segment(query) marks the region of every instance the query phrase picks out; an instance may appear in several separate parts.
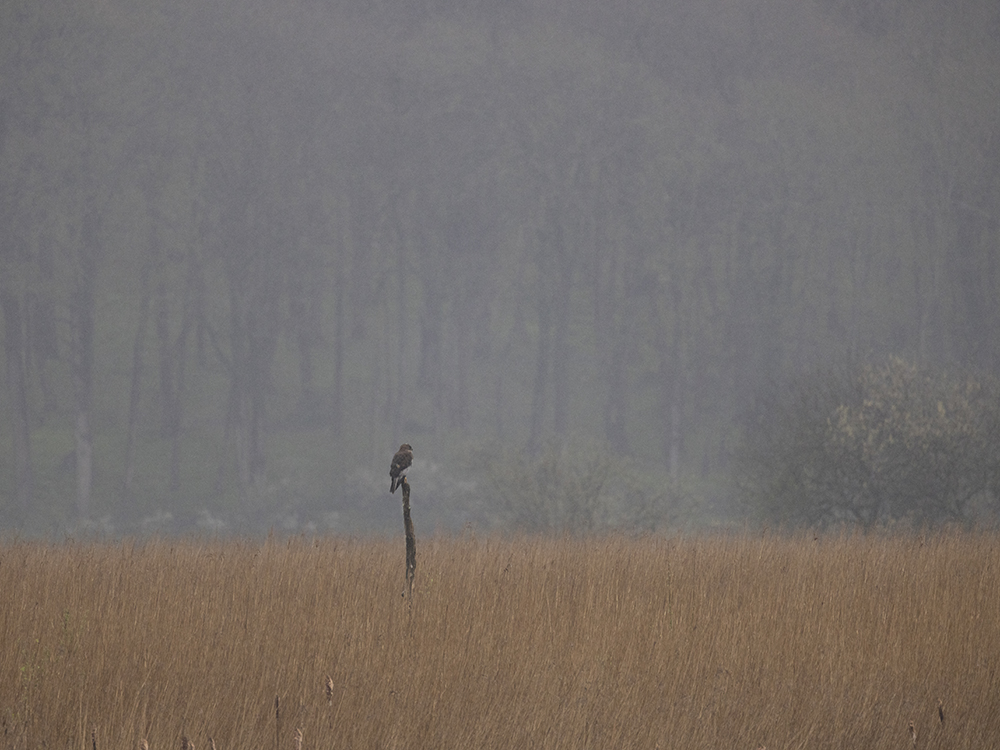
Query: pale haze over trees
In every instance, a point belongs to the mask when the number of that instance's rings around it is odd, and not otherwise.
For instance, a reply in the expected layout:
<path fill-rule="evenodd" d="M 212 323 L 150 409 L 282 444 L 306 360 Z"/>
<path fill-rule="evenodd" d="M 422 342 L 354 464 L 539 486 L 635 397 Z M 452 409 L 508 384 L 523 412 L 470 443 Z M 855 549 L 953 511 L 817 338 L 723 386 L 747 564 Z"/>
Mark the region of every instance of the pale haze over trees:
<path fill-rule="evenodd" d="M 0 403 L 0 526 L 52 532 L 88 520 L 102 529 L 179 528 L 397 529 L 399 508 L 387 492 L 389 461 L 400 442 L 414 445 L 413 516 L 428 529 L 502 524 L 490 498 L 504 482 L 476 480 L 476 455 L 554 456 L 563 453 L 612 455 L 654 482 L 641 501 L 672 504 L 662 517 L 678 523 L 678 496 L 700 523 L 725 514 L 739 421 L 762 391 L 817 367 L 894 356 L 917 365 L 1000 373 L 1000 6 L 987 0 L 763 0 L 430 2 L 117 0 L 86 2 L 12 0 L 0 6 L 0 333 L 4 375 Z"/>

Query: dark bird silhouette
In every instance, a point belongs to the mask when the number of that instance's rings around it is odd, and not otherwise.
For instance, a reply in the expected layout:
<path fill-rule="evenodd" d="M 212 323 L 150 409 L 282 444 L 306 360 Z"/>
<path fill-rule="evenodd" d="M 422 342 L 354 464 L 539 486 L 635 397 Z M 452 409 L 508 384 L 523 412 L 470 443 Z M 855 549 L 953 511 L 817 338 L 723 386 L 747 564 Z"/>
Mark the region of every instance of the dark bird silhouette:
<path fill-rule="evenodd" d="M 405 470 L 412 465 L 413 457 L 412 447 L 409 444 L 403 443 L 393 458 L 390 469 L 391 485 L 391 494 L 393 494 L 405 476 Z"/>

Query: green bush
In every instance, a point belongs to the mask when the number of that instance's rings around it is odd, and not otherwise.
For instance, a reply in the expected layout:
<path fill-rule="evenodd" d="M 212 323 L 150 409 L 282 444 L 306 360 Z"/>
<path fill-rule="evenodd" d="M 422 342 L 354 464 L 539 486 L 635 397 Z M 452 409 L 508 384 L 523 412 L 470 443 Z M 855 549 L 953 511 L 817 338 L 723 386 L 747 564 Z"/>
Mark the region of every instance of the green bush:
<path fill-rule="evenodd" d="M 643 471 L 634 461 L 618 456 L 605 445 L 576 443 L 565 445 L 551 444 L 536 455 L 491 445 L 473 451 L 469 462 L 488 508 L 487 514 L 495 526 L 533 533 L 584 533 L 609 530 L 651 530 L 675 525 L 689 515 L 691 502 L 684 493 L 671 485 L 666 477 Z"/>

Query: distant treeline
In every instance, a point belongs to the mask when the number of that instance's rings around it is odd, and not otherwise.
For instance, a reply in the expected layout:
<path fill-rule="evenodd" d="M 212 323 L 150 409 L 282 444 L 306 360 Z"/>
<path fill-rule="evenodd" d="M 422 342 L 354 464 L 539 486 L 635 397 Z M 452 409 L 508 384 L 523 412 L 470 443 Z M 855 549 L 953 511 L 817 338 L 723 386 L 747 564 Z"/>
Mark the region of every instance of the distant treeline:
<path fill-rule="evenodd" d="M 730 470 L 737 420 L 762 390 L 820 364 L 896 352 L 911 361 L 1000 370 L 1000 47 L 996 3 L 898 2 L 684 0 L 677 2 L 295 2 L 112 0 L 98 4 L 13 0 L 0 7 L 0 333 L 4 371 L 0 505 L 6 519 L 89 517 L 140 504 L 225 502 L 249 510 L 290 498 L 342 507 L 352 466 L 384 466 L 404 438 L 425 458 L 484 440 L 530 450 L 583 434 L 643 463 L 710 486 Z"/>

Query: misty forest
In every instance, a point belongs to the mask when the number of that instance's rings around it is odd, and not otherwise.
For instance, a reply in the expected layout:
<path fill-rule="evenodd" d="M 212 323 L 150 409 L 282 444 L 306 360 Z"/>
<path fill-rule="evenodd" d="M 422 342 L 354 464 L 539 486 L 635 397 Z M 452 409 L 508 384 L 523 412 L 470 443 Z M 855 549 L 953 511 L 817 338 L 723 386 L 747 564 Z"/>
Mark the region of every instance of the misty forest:
<path fill-rule="evenodd" d="M 0 4 L 0 527 L 30 533 L 398 532 L 400 495 L 390 496 L 389 460 L 402 442 L 413 444 L 412 493 L 417 530 L 516 529 L 529 531 L 688 528 L 760 522 L 802 524 L 993 523 L 1000 513 L 1000 8 L 993 0 L 618 0 L 291 0 L 9 1 Z"/>

